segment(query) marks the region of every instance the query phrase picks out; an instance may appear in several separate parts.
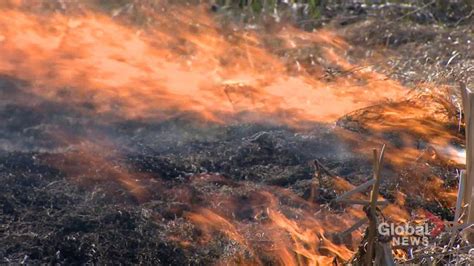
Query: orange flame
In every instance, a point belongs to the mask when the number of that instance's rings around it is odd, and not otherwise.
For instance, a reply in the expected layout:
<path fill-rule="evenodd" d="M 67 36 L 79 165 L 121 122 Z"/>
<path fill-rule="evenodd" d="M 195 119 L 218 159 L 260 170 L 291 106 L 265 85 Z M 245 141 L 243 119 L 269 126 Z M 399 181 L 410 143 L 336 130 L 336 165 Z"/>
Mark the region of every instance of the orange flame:
<path fill-rule="evenodd" d="M 56 13 L 47 16 L 17 9 L 0 9 L 0 72 L 33 82 L 32 92 L 46 99 L 57 101 L 66 101 L 70 104 L 91 103 L 98 113 L 109 113 L 126 118 L 146 118 L 161 119 L 183 112 L 197 113 L 203 118 L 218 122 L 243 113 L 253 114 L 245 119 L 260 120 L 272 116 L 274 121 L 295 124 L 305 121 L 331 121 L 348 112 L 384 99 L 399 97 L 403 92 L 403 87 L 370 71 L 350 71 L 359 67 L 350 63 L 342 56 L 350 46 L 335 34 L 325 30 L 313 33 L 307 33 L 294 28 L 286 27 L 276 34 L 263 32 L 241 31 L 230 31 L 219 27 L 208 13 L 201 7 L 175 8 L 171 5 L 165 13 L 159 12 L 148 14 L 154 21 L 153 27 L 146 31 L 140 30 L 104 15 L 90 11 L 68 16 Z M 326 73 L 321 63 L 347 72 L 341 79 L 337 75 L 332 81 L 323 81 L 320 76 L 311 73 Z M 311 64 L 292 59 L 294 46 L 304 46 L 313 51 L 300 60 L 312 60 Z M 71 95 L 66 99 L 60 96 L 66 91 Z M 278 43 L 271 47 L 265 43 Z M 291 69 L 297 66 L 295 74 Z"/>
<path fill-rule="evenodd" d="M 373 71 L 363 64 L 354 64 L 346 55 L 351 46 L 334 32 L 323 30 L 309 33 L 289 26 L 279 28 L 273 32 L 243 30 L 237 27 L 223 27 L 201 6 L 188 6 L 184 9 L 169 5 L 165 11 L 160 11 L 162 1 L 157 1 L 158 9 L 146 13 L 152 25 L 145 29 L 90 9 L 83 10 L 68 16 L 60 13 L 43 14 L 25 10 L 23 1 L 12 0 L 0 5 L 0 74 L 13 76 L 31 83 L 26 90 L 42 99 L 80 107 L 86 105 L 106 123 L 121 119 L 141 119 L 162 120 L 184 113 L 196 114 L 202 120 L 223 123 L 235 121 L 259 121 L 280 123 L 297 127 L 307 122 L 333 122 L 344 114 L 389 99 L 396 99 L 405 94 L 405 88 L 395 81 Z M 237 221 L 230 213 L 238 208 L 230 197 L 219 195 L 209 195 L 211 203 L 222 198 L 222 206 L 206 207 L 200 206 L 186 216 L 207 235 L 202 241 L 209 240 L 214 232 L 220 232 L 255 255 L 259 251 L 265 252 L 284 265 L 311 265 L 330 264 L 334 259 L 347 260 L 352 256 L 351 246 L 335 245 L 329 236 L 347 227 L 363 214 L 361 208 L 348 208 L 347 213 L 334 215 L 285 191 L 272 188 L 272 193 L 265 191 L 256 193 L 250 208 L 255 212 L 252 222 Z M 449 137 L 444 134 L 443 128 L 425 117 L 429 106 L 402 104 L 380 106 L 380 118 L 369 117 L 365 126 L 369 129 L 381 133 L 411 124 L 415 134 L 432 137 L 432 145 L 445 145 Z M 110 164 L 102 150 L 107 144 L 83 148 L 82 152 L 68 154 L 72 160 L 93 169 L 101 169 L 103 176 L 114 179 L 141 201 L 146 201 L 150 192 L 145 185 L 149 178 Z M 405 157 L 388 155 L 388 159 L 399 166 L 419 157 L 419 152 L 411 148 L 399 150 Z M 82 178 L 83 171 L 66 162 L 56 162 L 53 157 L 50 165 L 56 165 L 71 176 Z M 397 220 L 407 219 L 408 214 L 397 206 L 391 205 L 386 210 Z M 281 206 L 277 193 L 289 198 L 305 207 Z M 437 189 L 429 195 L 435 197 L 442 184 L 435 179 L 430 184 Z M 86 172 L 90 179 L 100 179 L 102 175 Z M 337 179 L 341 188 L 346 190 L 352 186 Z M 447 192 L 441 195 L 453 202 L 453 193 Z M 405 197 L 397 194 L 397 203 L 403 204 Z M 73 138 L 57 132 L 57 138 Z M 405 141 L 413 145 L 414 140 L 406 136 Z M 249 263 L 262 264 L 257 258 Z M 243 254 L 239 260 L 249 262 Z M 382 138 L 377 138 L 370 143 L 378 143 Z M 420 106 L 425 111 L 420 118 Z M 416 179 L 419 185 L 425 180 Z M 358 140 L 359 136 L 350 136 Z"/>
<path fill-rule="evenodd" d="M 283 189 L 273 188 L 273 192 L 265 191 L 253 192 L 252 197 L 256 199 L 247 204 L 246 208 L 251 208 L 256 215 L 249 221 L 232 218 L 234 212 L 238 211 L 239 207 L 234 200 L 228 200 L 228 196 L 217 194 L 208 195 L 211 202 L 219 201 L 218 209 L 201 208 L 188 213 L 187 217 L 203 231 L 203 236 L 201 240 L 207 242 L 219 231 L 251 253 L 251 257 L 233 255 L 233 262 L 238 261 L 244 264 L 265 264 L 260 260 L 266 257 L 282 265 L 327 265 L 335 261 L 348 261 L 354 253 L 348 247 L 335 244 L 326 236 L 341 230 L 353 221 L 353 213 L 357 210 L 349 211 L 349 215 L 334 215 L 315 205 L 305 201 Z M 282 197 L 289 197 L 293 201 L 308 205 L 307 208 L 291 210 L 280 203 Z M 315 218 L 311 211 L 315 211 L 322 212 L 319 218 Z M 230 217 L 224 213 L 231 211 Z M 286 215 L 297 216 L 291 219 Z M 289 214 L 283 214 L 283 210 Z M 240 189 L 245 189 L 247 185 Z"/>

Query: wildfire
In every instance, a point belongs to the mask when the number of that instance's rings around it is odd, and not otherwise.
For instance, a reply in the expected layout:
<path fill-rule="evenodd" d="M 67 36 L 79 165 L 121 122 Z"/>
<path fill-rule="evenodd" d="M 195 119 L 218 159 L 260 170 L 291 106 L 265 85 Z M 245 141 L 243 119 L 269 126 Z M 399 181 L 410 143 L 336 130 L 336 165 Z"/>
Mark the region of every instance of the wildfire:
<path fill-rule="evenodd" d="M 184 9 L 171 6 L 166 11 L 148 14 L 155 22 L 145 30 L 91 10 L 84 10 L 79 14 L 65 15 L 58 13 L 44 15 L 12 8 L 0 10 L 0 72 L 9 75 L 32 82 L 31 92 L 52 101 L 79 105 L 86 102 L 92 105 L 98 113 L 108 113 L 131 119 L 163 119 L 185 112 L 195 113 L 206 119 L 222 122 L 246 113 L 246 119 L 257 120 L 272 118 L 275 122 L 297 124 L 303 121 L 329 122 L 348 112 L 384 99 L 399 97 L 403 92 L 403 87 L 372 72 L 362 71 L 350 72 L 358 67 L 349 63 L 343 56 L 349 45 L 335 34 L 325 30 L 313 33 L 308 33 L 286 26 L 278 33 L 255 32 L 243 30 L 220 28 L 204 7 L 188 7 Z M 321 64 L 350 73 L 325 81 L 320 77 L 327 74 Z M 294 46 L 305 46 L 315 50 L 301 59 L 295 58 Z M 231 85 L 236 80 L 239 86 Z M 278 43 L 273 46 L 265 43 Z M 297 66 L 296 73 L 291 69 Z"/>
<path fill-rule="evenodd" d="M 26 95 L 20 102 L 41 112 L 39 101 L 72 107 L 81 115 L 94 118 L 104 126 L 123 121 L 162 121 L 188 113 L 206 123 L 261 122 L 279 124 L 295 128 L 322 123 L 333 123 L 342 116 L 355 110 L 402 97 L 407 90 L 399 83 L 371 70 L 367 65 L 354 63 L 347 54 L 351 46 L 334 32 L 327 30 L 307 32 L 285 25 L 271 31 L 244 29 L 238 26 L 220 26 L 218 19 L 202 6 L 167 6 L 166 11 L 161 7 L 162 1 L 157 1 L 157 8 L 145 15 L 150 19 L 146 27 L 87 7 L 68 15 L 58 12 L 44 14 L 27 9 L 22 1 L 11 1 L 7 7 L 0 6 L 0 73 L 28 83 L 22 89 Z M 209 195 L 204 204 L 188 203 L 196 208 L 186 211 L 186 217 L 203 231 L 202 242 L 211 241 L 214 233 L 219 232 L 242 247 L 229 262 L 252 264 L 266 264 L 261 258 L 267 256 L 283 265 L 326 265 L 336 261 L 347 261 L 353 254 L 354 243 L 337 246 L 335 234 L 347 228 L 364 214 L 361 208 L 349 208 L 343 213 L 335 214 L 285 190 L 269 186 L 253 187 L 243 182 L 237 185 L 254 192 L 247 205 L 251 214 L 239 220 L 234 216 L 242 206 L 237 199 L 224 193 Z M 51 138 L 74 148 L 66 154 L 66 160 L 58 161 L 54 155 L 46 156 L 45 161 L 79 180 L 96 181 L 104 177 L 113 179 L 140 201 L 145 203 L 152 193 L 172 193 L 149 181 L 159 177 L 133 172 L 115 149 L 118 145 L 91 129 L 79 137 L 68 131 L 50 129 Z M 406 125 L 408 119 L 416 134 L 431 137 L 431 144 L 445 147 L 449 138 L 441 128 L 419 116 L 419 107 L 408 103 L 379 107 L 380 119 L 371 119 L 366 127 L 381 134 Z M 389 154 L 388 160 L 398 166 L 421 156 L 416 149 L 406 148 L 403 157 Z M 386 210 L 395 221 L 407 219 L 407 212 L 391 203 Z M 190 185 L 216 180 L 208 176 L 189 177 Z M 343 191 L 353 188 L 347 181 L 338 178 L 335 182 Z M 402 136 L 407 146 L 414 147 L 416 140 L 408 136 Z M 282 204 L 283 197 L 290 197 L 297 207 Z M 403 207 L 406 196 L 399 193 L 395 201 Z M 359 140 L 360 136 L 340 133 L 349 141 Z M 430 184 L 439 191 L 443 184 L 435 179 Z M 183 201 L 188 201 L 189 191 L 182 187 Z M 119 158 L 122 164 L 112 165 L 109 157 Z M 449 202 L 453 201 L 453 194 L 447 191 L 444 196 Z M 374 140 L 363 143 L 378 143 L 383 137 L 373 136 Z M 360 240 L 360 232 L 355 232 L 350 237 Z M 404 120 L 397 118 L 403 112 Z"/>
<path fill-rule="evenodd" d="M 337 261 L 347 261 L 354 254 L 347 246 L 335 245 L 327 236 L 335 233 L 351 220 L 350 215 L 334 215 L 314 205 L 308 207 L 321 210 L 321 218 L 317 218 L 308 210 L 303 209 L 295 210 L 289 209 L 280 203 L 280 197 L 285 196 L 296 197 L 283 190 L 275 194 L 267 191 L 255 192 L 254 198 L 259 199 L 260 204 L 248 206 L 257 214 L 250 220 L 239 221 L 235 218 L 231 220 L 222 213 L 223 209 L 237 211 L 239 207 L 234 205 L 230 202 L 221 201 L 219 208 L 215 210 L 203 208 L 190 213 L 186 216 L 204 232 L 203 241 L 209 241 L 217 233 L 222 233 L 240 245 L 249 252 L 251 256 L 246 256 L 242 254 L 234 254 L 228 263 L 237 262 L 245 264 L 262 264 L 261 258 L 266 256 L 283 265 L 327 265 Z M 213 199 L 222 197 L 219 195 L 212 195 Z M 330 222 L 340 221 L 338 225 L 332 224 Z M 286 209 L 287 215 L 282 213 L 282 209 Z M 297 216 L 291 219 L 286 215 Z"/>
<path fill-rule="evenodd" d="M 427 186 L 431 189 L 422 192 L 423 198 L 428 199 L 437 199 L 452 207 L 456 200 L 456 188 L 446 188 L 444 178 L 433 172 L 430 165 L 442 164 L 457 167 L 464 164 L 465 158 L 464 149 L 458 144 L 462 142 L 462 137 L 455 128 L 459 122 L 449 99 L 450 89 L 442 86 L 436 87 L 430 84 L 419 84 L 420 87 L 425 88 L 426 92 L 413 93 L 403 101 L 380 105 L 360 110 L 348 115 L 348 121 L 357 121 L 359 126 L 372 133 L 371 140 L 375 143 L 392 142 L 389 147 L 392 152 L 388 153 L 386 159 L 392 164 L 402 169 L 410 169 L 410 175 L 402 174 L 400 182 L 404 188 L 407 194 L 417 194 L 419 187 Z M 403 207 L 406 195 L 396 200 Z M 357 149 L 368 151 L 365 143 Z"/>

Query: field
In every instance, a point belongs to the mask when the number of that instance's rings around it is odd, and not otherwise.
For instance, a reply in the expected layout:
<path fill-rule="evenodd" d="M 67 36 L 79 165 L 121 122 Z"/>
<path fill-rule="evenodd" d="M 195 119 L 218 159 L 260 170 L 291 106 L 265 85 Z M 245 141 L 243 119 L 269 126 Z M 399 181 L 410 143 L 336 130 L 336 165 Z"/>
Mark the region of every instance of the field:
<path fill-rule="evenodd" d="M 341 200 L 341 195 L 373 179 L 373 149 L 386 148 L 380 172 L 379 204 L 375 215 L 378 223 L 428 225 L 429 246 L 390 247 L 394 262 L 429 265 L 462 264 L 474 260 L 467 230 L 451 230 L 445 223 L 454 220 L 460 173 L 466 164 L 465 124 L 460 94 L 460 82 L 474 89 L 474 34 L 472 5 L 469 1 L 395 2 L 385 3 L 323 1 L 207 1 L 124 0 L 0 1 L 0 264 L 74 264 L 233 265 L 363 265 L 370 236 L 370 187 L 353 194 L 350 200 Z M 375 249 L 372 264 L 380 265 L 381 250 Z M 375 243 L 383 245 L 391 242 L 377 234 Z"/>

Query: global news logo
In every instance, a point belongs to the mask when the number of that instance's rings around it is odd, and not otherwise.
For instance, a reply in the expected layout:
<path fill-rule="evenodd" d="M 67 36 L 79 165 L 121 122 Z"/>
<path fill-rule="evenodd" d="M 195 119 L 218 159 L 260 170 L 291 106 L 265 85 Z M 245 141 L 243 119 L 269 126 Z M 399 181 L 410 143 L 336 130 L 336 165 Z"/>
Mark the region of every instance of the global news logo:
<path fill-rule="evenodd" d="M 429 237 L 431 236 L 432 230 L 430 231 L 428 223 L 421 225 L 414 225 L 406 223 L 404 224 L 399 224 L 389 223 L 383 222 L 378 225 L 378 233 L 385 237 L 390 237 L 392 241 L 392 246 L 396 247 L 400 247 L 421 246 L 419 245 L 428 246 L 429 244 Z"/>

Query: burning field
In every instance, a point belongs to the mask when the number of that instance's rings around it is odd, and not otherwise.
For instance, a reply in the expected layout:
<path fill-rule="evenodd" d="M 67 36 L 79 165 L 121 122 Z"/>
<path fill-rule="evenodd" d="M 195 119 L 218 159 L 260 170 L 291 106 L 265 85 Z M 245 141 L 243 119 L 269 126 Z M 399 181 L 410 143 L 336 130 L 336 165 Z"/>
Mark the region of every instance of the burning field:
<path fill-rule="evenodd" d="M 459 171 L 465 167 L 464 131 L 456 88 L 447 77 L 419 76 L 415 73 L 440 73 L 436 63 L 441 60 L 453 72 L 459 68 L 473 72 L 472 28 L 461 25 L 455 30 L 418 25 L 401 33 L 388 26 L 377 34 L 366 29 L 381 22 L 364 16 L 348 23 L 335 19 L 333 23 L 310 32 L 285 21 L 244 23 L 200 1 L 8 1 L 0 1 L 0 263 L 105 264 L 217 265 L 326 265 L 346 263 L 358 254 L 367 224 L 353 228 L 368 215 L 363 205 L 337 201 L 338 196 L 373 178 L 372 149 L 386 145 L 379 199 L 386 203 L 380 210 L 385 220 L 397 223 L 453 219 Z M 458 51 L 459 57 L 439 49 L 426 56 L 438 60 L 421 66 L 415 57 L 432 51 L 423 46 L 430 42 Z M 413 258 L 408 249 L 393 249 L 395 258 L 401 261 Z M 353 201 L 369 200 L 367 189 L 351 196 Z"/>

